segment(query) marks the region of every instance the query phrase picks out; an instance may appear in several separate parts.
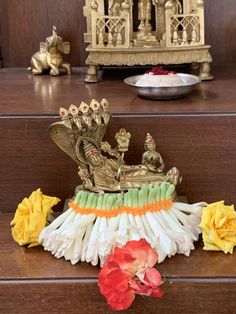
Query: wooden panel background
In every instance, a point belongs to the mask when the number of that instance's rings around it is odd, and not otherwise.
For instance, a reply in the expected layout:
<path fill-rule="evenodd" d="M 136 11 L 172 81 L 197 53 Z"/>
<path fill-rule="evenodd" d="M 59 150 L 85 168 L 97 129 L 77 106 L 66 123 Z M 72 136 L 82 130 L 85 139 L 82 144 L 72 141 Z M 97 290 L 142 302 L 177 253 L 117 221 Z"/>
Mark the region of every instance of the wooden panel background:
<path fill-rule="evenodd" d="M 228 203 L 235 203 L 236 169 L 235 165 L 236 155 L 235 139 L 236 131 L 236 116 L 193 116 L 186 119 L 186 116 L 177 115 L 169 116 L 121 116 L 113 117 L 107 133 L 107 139 L 114 146 L 114 135 L 121 127 L 128 126 L 129 131 L 133 135 L 129 151 L 125 156 L 126 164 L 139 164 L 144 149 L 143 145 L 147 130 L 157 139 L 157 148 L 165 161 L 167 170 L 174 166 L 179 168 L 183 177 L 183 182 L 178 188 L 179 195 L 185 195 L 190 203 L 202 201 L 212 202 L 223 199 Z M 1 179 L 0 186 L 0 203 L 2 212 L 15 212 L 16 204 L 24 197 L 28 195 L 36 188 L 41 187 L 45 194 L 57 196 L 63 200 L 73 195 L 75 187 L 80 183 L 77 173 L 76 164 L 51 141 L 47 133 L 47 128 L 55 119 L 47 117 L 36 117 L 32 118 L 22 117 L 16 118 L 0 118 L 0 157 L 0 175 Z"/>
<path fill-rule="evenodd" d="M 0 37 L 4 62 L 4 66 L 9 67 L 15 67 L 28 66 L 31 55 L 38 50 L 39 42 L 45 39 L 51 32 L 52 25 L 56 25 L 64 39 L 71 42 L 72 51 L 68 59 L 74 66 L 83 66 L 86 58 L 85 45 L 83 42 L 83 34 L 85 30 L 85 20 L 83 16 L 83 10 L 84 0 L 0 0 L 0 11 L 2 14 L 0 20 L 2 24 L 2 36 Z M 206 43 L 212 44 L 212 55 L 215 63 L 235 62 L 236 52 L 236 42 L 234 39 L 236 28 L 236 0 L 230 0 L 224 1 L 220 0 L 205 0 L 206 10 Z"/>

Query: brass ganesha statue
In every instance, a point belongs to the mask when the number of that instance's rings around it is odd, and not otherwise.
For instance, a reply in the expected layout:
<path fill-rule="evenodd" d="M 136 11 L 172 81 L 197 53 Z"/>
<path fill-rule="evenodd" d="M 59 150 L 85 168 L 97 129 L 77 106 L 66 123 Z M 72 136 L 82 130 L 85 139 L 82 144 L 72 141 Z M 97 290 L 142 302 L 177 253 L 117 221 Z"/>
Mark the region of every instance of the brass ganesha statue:
<path fill-rule="evenodd" d="M 57 34 L 57 29 L 53 25 L 52 36 L 48 37 L 45 42 L 40 42 L 40 50 L 33 55 L 31 59 L 31 66 L 27 69 L 31 70 L 34 75 L 42 74 L 46 71 L 50 71 L 50 75 L 55 76 L 59 75 L 59 69 L 64 68 L 69 76 L 72 72 L 71 65 L 63 60 L 63 54 L 69 54 L 70 50 L 70 42 L 64 42 L 62 38 Z"/>
<path fill-rule="evenodd" d="M 144 145 L 145 151 L 142 156 L 142 160 L 140 164 L 134 165 L 129 165 L 125 163 L 124 156 L 128 150 L 131 137 L 131 134 L 122 128 L 116 133 L 115 138 L 117 145 L 114 149 L 108 142 L 102 141 L 108 126 L 110 118 L 110 114 L 108 110 L 109 104 L 107 100 L 103 99 L 100 103 L 93 99 L 89 105 L 84 102 L 80 104 L 79 108 L 74 105 L 69 106 L 69 110 L 60 107 L 61 121 L 52 124 L 49 129 L 49 134 L 53 141 L 78 164 L 79 169 L 78 173 L 83 182 L 83 188 L 91 191 L 100 193 L 106 191 L 124 191 L 130 188 L 139 188 L 145 184 L 167 182 L 177 185 L 181 180 L 179 170 L 175 167 L 171 168 L 166 174 L 164 171 L 165 165 L 160 153 L 156 151 L 156 145 L 153 137 L 148 132 Z"/>

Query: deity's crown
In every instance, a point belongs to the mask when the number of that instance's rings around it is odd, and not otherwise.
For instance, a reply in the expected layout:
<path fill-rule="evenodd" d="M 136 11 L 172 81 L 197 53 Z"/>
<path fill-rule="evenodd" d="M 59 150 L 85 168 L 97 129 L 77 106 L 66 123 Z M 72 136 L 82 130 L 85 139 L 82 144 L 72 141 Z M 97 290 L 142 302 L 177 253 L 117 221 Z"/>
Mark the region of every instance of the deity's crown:
<path fill-rule="evenodd" d="M 121 134 L 126 134 L 127 133 L 125 129 L 123 128 L 121 128 L 118 133 Z"/>
<path fill-rule="evenodd" d="M 84 141 L 83 143 L 83 147 L 86 161 L 90 156 L 96 155 L 99 152 L 97 148 L 94 145 L 87 141 Z"/>
<path fill-rule="evenodd" d="M 145 142 L 146 144 L 149 143 L 155 144 L 155 140 L 154 139 L 150 134 L 151 133 L 147 133 Z"/>

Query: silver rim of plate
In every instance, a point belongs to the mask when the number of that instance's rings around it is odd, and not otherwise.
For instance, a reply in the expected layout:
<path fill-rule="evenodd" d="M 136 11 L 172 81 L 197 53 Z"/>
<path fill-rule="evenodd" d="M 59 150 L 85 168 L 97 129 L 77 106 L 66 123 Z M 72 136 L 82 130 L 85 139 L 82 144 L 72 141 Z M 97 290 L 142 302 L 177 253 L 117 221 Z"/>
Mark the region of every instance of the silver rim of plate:
<path fill-rule="evenodd" d="M 183 97 L 183 96 L 188 94 L 192 91 L 195 86 L 201 82 L 201 79 L 197 76 L 189 74 L 179 73 L 178 74 L 181 78 L 184 83 L 178 86 L 171 86 L 149 87 L 136 85 L 137 80 L 143 75 L 138 75 L 129 77 L 124 80 L 124 83 L 130 86 L 131 90 L 137 94 L 138 95 L 146 98 L 157 99 L 171 99 Z"/>

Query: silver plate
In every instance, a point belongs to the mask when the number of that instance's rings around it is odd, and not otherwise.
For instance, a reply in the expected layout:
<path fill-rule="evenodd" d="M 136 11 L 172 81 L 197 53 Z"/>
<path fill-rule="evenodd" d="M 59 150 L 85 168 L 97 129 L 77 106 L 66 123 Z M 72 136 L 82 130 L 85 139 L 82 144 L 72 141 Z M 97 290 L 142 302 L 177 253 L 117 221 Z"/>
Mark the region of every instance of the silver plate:
<path fill-rule="evenodd" d="M 157 99 L 173 99 L 182 97 L 187 94 L 189 93 L 193 90 L 195 86 L 201 82 L 200 78 L 197 76 L 192 75 L 188 74 L 178 73 L 178 74 L 181 78 L 183 82 L 183 85 L 179 86 L 159 87 L 147 87 L 137 86 L 136 83 L 138 80 L 142 75 L 138 75 L 126 78 L 124 81 L 127 85 L 129 85 L 132 91 L 138 95 L 146 98 Z"/>

